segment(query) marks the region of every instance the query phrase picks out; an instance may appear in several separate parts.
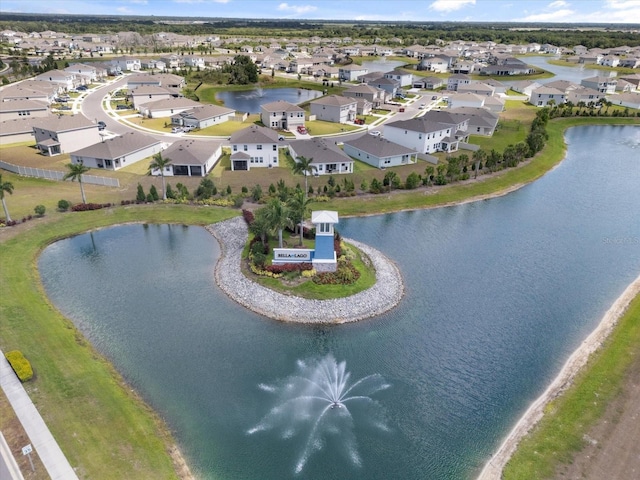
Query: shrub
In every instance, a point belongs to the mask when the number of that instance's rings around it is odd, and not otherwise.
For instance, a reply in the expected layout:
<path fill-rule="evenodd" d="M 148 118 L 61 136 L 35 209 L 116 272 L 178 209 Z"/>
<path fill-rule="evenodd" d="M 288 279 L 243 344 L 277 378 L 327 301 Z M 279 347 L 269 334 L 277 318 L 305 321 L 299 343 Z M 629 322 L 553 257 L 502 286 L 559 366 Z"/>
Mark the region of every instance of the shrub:
<path fill-rule="evenodd" d="M 34 209 L 35 214 L 41 217 L 45 215 L 46 207 L 43 205 L 37 205 Z"/>
<path fill-rule="evenodd" d="M 151 203 L 155 202 L 154 201 L 153 195 L 150 193 L 148 194 L 147 194 L 146 198 L 146 202 Z"/>
<path fill-rule="evenodd" d="M 71 210 L 75 212 L 87 211 L 101 209 L 111 205 L 109 204 L 103 204 L 89 203 L 85 204 L 82 203 L 71 206 Z"/>
<path fill-rule="evenodd" d="M 149 195 L 151 195 L 152 199 L 152 201 L 157 201 L 159 200 L 159 196 L 156 188 L 153 184 L 150 188 Z"/>
<path fill-rule="evenodd" d="M 23 355 L 19 350 L 14 350 L 4 354 L 16 374 L 21 382 L 25 382 L 29 380 L 33 377 L 33 371 L 30 363 Z"/>
<path fill-rule="evenodd" d="M 244 209 L 242 211 L 243 217 L 247 225 L 251 225 L 253 222 L 255 218 L 255 217 L 252 211 Z"/>
<path fill-rule="evenodd" d="M 62 199 L 58 201 L 58 209 L 61 211 L 67 211 L 71 207 L 71 203 L 69 201 Z"/>
<path fill-rule="evenodd" d="M 136 201 L 141 202 L 145 202 L 146 200 L 146 196 L 143 189 L 142 185 L 139 183 L 138 182 L 137 188 Z"/>

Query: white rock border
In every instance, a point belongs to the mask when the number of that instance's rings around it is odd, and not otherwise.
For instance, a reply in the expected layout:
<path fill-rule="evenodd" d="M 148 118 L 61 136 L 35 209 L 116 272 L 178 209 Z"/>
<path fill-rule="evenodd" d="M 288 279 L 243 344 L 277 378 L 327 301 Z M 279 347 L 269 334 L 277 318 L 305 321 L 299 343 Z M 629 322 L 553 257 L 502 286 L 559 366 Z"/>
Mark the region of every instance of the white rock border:
<path fill-rule="evenodd" d="M 215 269 L 215 278 L 218 285 L 230 298 L 252 311 L 279 321 L 302 323 L 337 324 L 358 321 L 385 313 L 396 306 L 404 296 L 404 286 L 400 272 L 396 265 L 379 251 L 363 243 L 349 239 L 344 240 L 360 249 L 369 257 L 376 271 L 376 283 L 370 288 L 349 297 L 325 300 L 307 299 L 274 291 L 248 279 L 240 270 L 241 255 L 247 239 L 248 231 L 245 220 L 241 217 L 231 219 L 204 227 L 219 241 L 221 248 L 221 254 Z"/>

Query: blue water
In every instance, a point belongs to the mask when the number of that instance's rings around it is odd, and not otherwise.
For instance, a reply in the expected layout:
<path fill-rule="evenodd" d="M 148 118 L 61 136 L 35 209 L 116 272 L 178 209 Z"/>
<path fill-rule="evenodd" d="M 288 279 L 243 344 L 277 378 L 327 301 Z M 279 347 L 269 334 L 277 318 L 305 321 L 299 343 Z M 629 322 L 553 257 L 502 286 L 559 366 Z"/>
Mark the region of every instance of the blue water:
<path fill-rule="evenodd" d="M 536 80 L 543 84 L 560 79 L 570 81 L 579 85 L 582 79 L 598 76 L 609 76 L 609 71 L 591 68 L 582 64 L 575 64 L 567 63 L 567 66 L 555 65 L 547 63 L 549 59 L 555 59 L 554 57 L 546 56 L 534 56 L 530 57 L 523 57 L 522 60 L 528 64 L 544 69 L 554 74 L 554 77 Z"/>
<path fill-rule="evenodd" d="M 316 90 L 292 88 L 276 88 L 272 89 L 256 89 L 244 91 L 226 91 L 215 94 L 217 99 L 223 101 L 225 106 L 240 112 L 257 113 L 261 112 L 260 106 L 264 104 L 281 100 L 294 104 L 299 104 L 319 97 L 324 94 L 320 91 Z"/>
<path fill-rule="evenodd" d="M 340 220 L 341 234 L 371 244 L 398 263 L 406 283 L 406 295 L 400 305 L 386 315 L 352 325 L 332 326 L 286 325 L 252 313 L 233 303 L 214 285 L 213 270 L 220 247 L 202 227 L 128 225 L 101 230 L 58 242 L 44 250 L 38 264 L 47 293 L 171 426 L 194 472 L 207 479 L 473 479 L 529 404 L 543 392 L 568 357 L 598 323 L 604 313 L 640 271 L 640 127 L 601 126 L 573 128 L 567 133 L 568 156 L 558 167 L 534 183 L 504 197 L 453 207 Z M 344 430 L 327 428 L 321 448 L 313 452 L 299 475 L 294 471 L 310 432 L 297 430 L 287 439 L 284 427 L 248 434 L 282 399 L 269 391 L 268 385 L 284 386 L 300 368 L 298 360 L 310 364 L 328 355 L 345 362 L 352 381 L 374 374 L 391 387 L 370 392 L 389 429 L 373 428 L 359 417 L 359 405 L 353 405 L 353 424 Z M 354 433 L 360 466 L 346 452 L 344 435 Z"/>
<path fill-rule="evenodd" d="M 374 72 L 379 72 L 386 73 L 391 71 L 398 67 L 405 65 L 405 62 L 394 60 L 389 60 L 382 58 L 384 59 L 380 59 L 372 61 L 363 61 L 361 65 L 368 70 L 369 73 Z"/>

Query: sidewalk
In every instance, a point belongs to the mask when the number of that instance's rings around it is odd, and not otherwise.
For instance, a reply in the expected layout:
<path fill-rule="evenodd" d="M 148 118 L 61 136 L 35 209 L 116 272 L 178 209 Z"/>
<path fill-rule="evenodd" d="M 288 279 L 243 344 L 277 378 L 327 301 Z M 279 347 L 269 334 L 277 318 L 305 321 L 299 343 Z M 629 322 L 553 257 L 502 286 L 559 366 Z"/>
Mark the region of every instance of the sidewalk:
<path fill-rule="evenodd" d="M 31 442 L 32 447 L 36 450 L 43 464 L 52 480 L 78 480 L 77 475 L 69 463 L 19 380 L 0 349 L 0 384 Z"/>

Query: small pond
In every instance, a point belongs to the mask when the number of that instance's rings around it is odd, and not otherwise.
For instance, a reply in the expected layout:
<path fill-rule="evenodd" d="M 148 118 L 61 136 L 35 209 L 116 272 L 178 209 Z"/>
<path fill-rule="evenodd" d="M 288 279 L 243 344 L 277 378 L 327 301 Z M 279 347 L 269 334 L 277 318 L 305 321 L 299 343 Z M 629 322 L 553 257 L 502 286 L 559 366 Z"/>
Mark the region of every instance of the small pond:
<path fill-rule="evenodd" d="M 314 99 L 323 95 L 322 91 L 298 88 L 284 88 L 264 89 L 259 87 L 251 90 L 237 91 L 229 91 L 221 92 L 216 95 L 217 99 L 223 102 L 226 107 L 231 108 L 239 112 L 260 113 L 260 107 L 264 104 L 281 100 L 294 104 L 300 104 Z"/>

